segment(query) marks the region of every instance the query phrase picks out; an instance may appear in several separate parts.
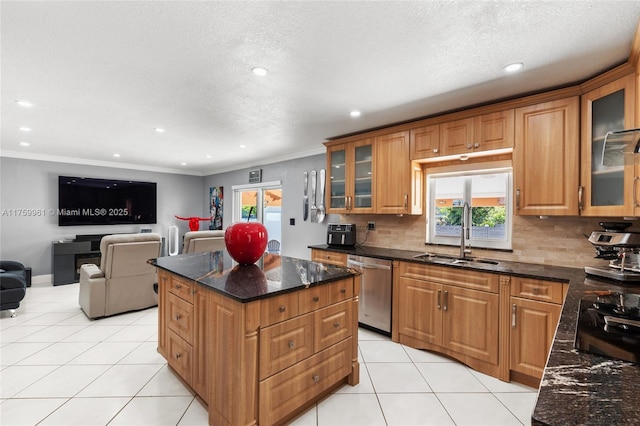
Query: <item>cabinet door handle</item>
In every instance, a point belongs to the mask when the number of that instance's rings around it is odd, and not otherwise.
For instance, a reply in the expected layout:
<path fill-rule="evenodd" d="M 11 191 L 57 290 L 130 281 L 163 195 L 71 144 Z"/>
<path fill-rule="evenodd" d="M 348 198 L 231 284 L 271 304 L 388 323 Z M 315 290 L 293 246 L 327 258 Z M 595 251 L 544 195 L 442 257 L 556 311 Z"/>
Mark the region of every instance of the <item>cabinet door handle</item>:
<path fill-rule="evenodd" d="M 516 304 L 512 304 L 512 328 L 516 328 L 517 309 L 517 305 Z"/>
<path fill-rule="evenodd" d="M 280 306 L 278 309 L 280 313 L 284 313 L 286 310 L 285 306 Z"/>
<path fill-rule="evenodd" d="M 319 379 L 319 375 L 313 375 L 312 378 L 314 382 L 315 383 L 319 382 L 320 378 Z"/>
<path fill-rule="evenodd" d="M 319 298 L 318 296 L 314 296 L 312 300 L 316 303 L 319 302 Z"/>
<path fill-rule="evenodd" d="M 176 359 L 178 359 L 182 356 L 181 355 L 180 353 L 176 353 L 175 356 Z"/>
<path fill-rule="evenodd" d="M 176 290 L 180 290 L 181 289 L 181 285 L 180 284 L 176 284 L 175 287 Z"/>
<path fill-rule="evenodd" d="M 635 178 L 634 176 L 633 191 L 633 202 L 634 208 L 636 207 L 640 207 L 638 204 L 637 199 L 637 183 L 639 179 L 640 181 L 640 177 L 636 176 Z"/>
<path fill-rule="evenodd" d="M 434 148 L 433 151 L 433 153 L 438 153 L 439 151 L 439 149 L 438 148 Z"/>
<path fill-rule="evenodd" d="M 338 322 L 334 322 L 333 324 L 334 328 L 338 329 L 340 327 L 340 323 Z"/>
<path fill-rule="evenodd" d="M 182 318 L 182 315 L 178 314 L 177 314 L 175 318 L 177 322 L 178 321 Z"/>
<path fill-rule="evenodd" d="M 404 210 L 408 210 L 408 195 L 406 192 L 404 195 Z"/>
<path fill-rule="evenodd" d="M 474 143 L 474 148 L 479 148 L 480 144 L 478 143 Z"/>
<path fill-rule="evenodd" d="M 467 144 L 467 149 L 471 150 L 473 147 L 473 145 L 471 144 Z"/>
<path fill-rule="evenodd" d="M 345 294 L 346 292 L 346 288 L 342 288 L 341 290 L 340 288 L 340 293 Z"/>
<path fill-rule="evenodd" d="M 448 291 L 445 290 L 444 293 L 444 304 L 443 308 L 445 312 L 446 311 L 448 310 Z"/>
<path fill-rule="evenodd" d="M 584 208 L 583 197 L 584 188 L 583 186 L 579 186 L 578 191 L 578 207 L 580 211 L 585 209 Z"/>
<path fill-rule="evenodd" d="M 437 293 L 437 309 L 441 309 L 441 290 L 438 290 Z"/>
<path fill-rule="evenodd" d="M 288 347 L 291 349 L 293 349 L 295 345 L 294 341 L 289 341 L 288 343 Z"/>
<path fill-rule="evenodd" d="M 519 210 L 520 208 L 520 189 L 517 189 L 516 192 L 516 209 Z"/>

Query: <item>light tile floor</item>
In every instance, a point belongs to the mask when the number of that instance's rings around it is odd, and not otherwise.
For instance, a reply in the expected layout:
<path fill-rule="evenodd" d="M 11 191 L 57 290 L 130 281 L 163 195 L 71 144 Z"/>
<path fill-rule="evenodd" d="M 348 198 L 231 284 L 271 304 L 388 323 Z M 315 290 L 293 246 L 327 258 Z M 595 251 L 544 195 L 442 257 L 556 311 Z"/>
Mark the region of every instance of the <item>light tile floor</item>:
<path fill-rule="evenodd" d="M 78 306 L 78 284 L 60 286 L 36 286 L 29 288 L 16 318 L 10 318 L 8 311 L 0 312 L 0 424 L 4 426 L 31 425 L 69 426 L 108 425 L 207 425 L 207 413 L 200 400 L 178 380 L 157 351 L 157 308 L 92 321 L 86 318 Z M 537 390 L 514 383 L 505 383 L 435 354 L 392 343 L 389 338 L 360 328 L 359 341 L 361 368 L 360 384 L 354 387 L 345 385 L 290 423 L 297 426 L 416 425 L 529 425 Z"/>

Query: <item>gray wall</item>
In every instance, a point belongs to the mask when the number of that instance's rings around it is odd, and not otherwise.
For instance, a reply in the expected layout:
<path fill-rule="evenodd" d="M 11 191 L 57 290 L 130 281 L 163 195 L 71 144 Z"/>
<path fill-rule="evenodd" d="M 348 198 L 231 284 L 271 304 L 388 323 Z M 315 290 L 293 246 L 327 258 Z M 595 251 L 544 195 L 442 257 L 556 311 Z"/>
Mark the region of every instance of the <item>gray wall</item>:
<path fill-rule="evenodd" d="M 204 209 L 208 212 L 208 198 L 209 188 L 213 186 L 224 186 L 224 202 L 223 229 L 232 223 L 233 214 L 232 209 L 232 186 L 249 184 L 249 171 L 258 168 L 262 169 L 262 182 L 281 181 L 283 190 L 282 213 L 282 242 L 281 249 L 283 255 L 297 258 L 310 259 L 310 252 L 309 245 L 326 243 L 326 228 L 328 222 L 339 221 L 339 215 L 327 215 L 323 223 L 319 224 L 303 220 L 302 206 L 303 186 L 303 173 L 321 169 L 326 167 L 326 154 L 321 154 L 307 157 L 207 176 L 204 180 L 205 202 Z M 295 226 L 290 225 L 290 218 L 295 219 Z"/>
<path fill-rule="evenodd" d="M 167 238 L 169 225 L 178 225 L 181 242 L 183 233 L 188 231 L 188 223 L 175 219 L 173 215 L 186 216 L 199 216 L 203 214 L 202 200 L 203 184 L 203 177 L 63 163 L 0 157 L 0 260 L 15 260 L 32 267 L 34 276 L 50 274 L 52 270 L 52 242 L 67 238 L 73 238 L 78 234 L 89 234 L 139 232 L 142 227 L 149 228 Z M 74 175 L 99 178 L 127 179 L 157 182 L 158 217 L 155 225 L 71 226 L 58 227 L 58 217 L 49 213 L 44 216 L 16 216 L 11 213 L 12 209 L 58 209 L 57 188 L 59 175 Z"/>

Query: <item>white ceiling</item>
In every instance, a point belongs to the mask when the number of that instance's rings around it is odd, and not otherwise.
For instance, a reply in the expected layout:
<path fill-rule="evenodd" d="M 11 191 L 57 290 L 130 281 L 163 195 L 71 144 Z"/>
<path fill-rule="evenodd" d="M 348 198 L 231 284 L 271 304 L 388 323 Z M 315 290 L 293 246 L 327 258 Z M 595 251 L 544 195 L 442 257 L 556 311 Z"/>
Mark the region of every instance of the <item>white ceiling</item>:
<path fill-rule="evenodd" d="M 468 1 L 263 2 L 145 1 L 117 2 L 1 2 L 1 155 L 204 175 L 324 152 L 322 142 L 328 138 L 488 101 L 581 81 L 627 60 L 640 15 L 640 1 Z M 503 65 L 524 61 L 525 67 L 519 74 L 505 75 Z M 256 65 L 269 69 L 268 76 L 258 77 L 250 72 Z M 29 109 L 16 105 L 15 100 L 28 100 L 35 105 Z M 363 112 L 356 120 L 348 115 L 353 108 Z M 19 126 L 31 127 L 31 133 L 20 132 Z M 154 131 L 158 126 L 167 130 L 161 135 Z"/>

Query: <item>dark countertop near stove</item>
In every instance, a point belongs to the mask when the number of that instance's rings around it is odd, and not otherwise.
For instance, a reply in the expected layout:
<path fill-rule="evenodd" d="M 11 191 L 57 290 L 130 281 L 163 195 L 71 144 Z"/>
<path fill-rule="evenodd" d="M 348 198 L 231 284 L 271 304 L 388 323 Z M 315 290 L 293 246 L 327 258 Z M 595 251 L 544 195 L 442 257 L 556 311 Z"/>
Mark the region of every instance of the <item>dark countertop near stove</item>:
<path fill-rule="evenodd" d="M 243 303 L 275 296 L 281 294 L 354 276 L 358 273 L 340 266 L 322 264 L 306 260 L 266 253 L 254 265 L 237 265 L 225 250 L 220 251 L 188 254 L 151 259 L 149 263 L 161 269 L 174 273 L 187 279 L 192 280 L 212 290 Z"/>
<path fill-rule="evenodd" d="M 537 401 L 532 417 L 532 424 L 541 425 L 634 425 L 640 424 L 640 365 L 583 352 L 573 348 L 580 299 L 595 297 L 588 295 L 590 291 L 610 290 L 625 293 L 640 293 L 640 284 L 621 284 L 612 280 L 596 279 L 586 275 L 582 269 L 504 261 L 498 261 L 497 265 L 479 263 L 451 264 L 451 262 L 420 260 L 413 257 L 421 252 L 371 247 L 336 247 L 324 245 L 316 245 L 309 248 L 394 260 L 436 264 L 448 267 L 469 269 L 493 273 L 521 276 L 569 283 L 568 293 L 564 303 L 559 323 L 538 393 Z"/>

